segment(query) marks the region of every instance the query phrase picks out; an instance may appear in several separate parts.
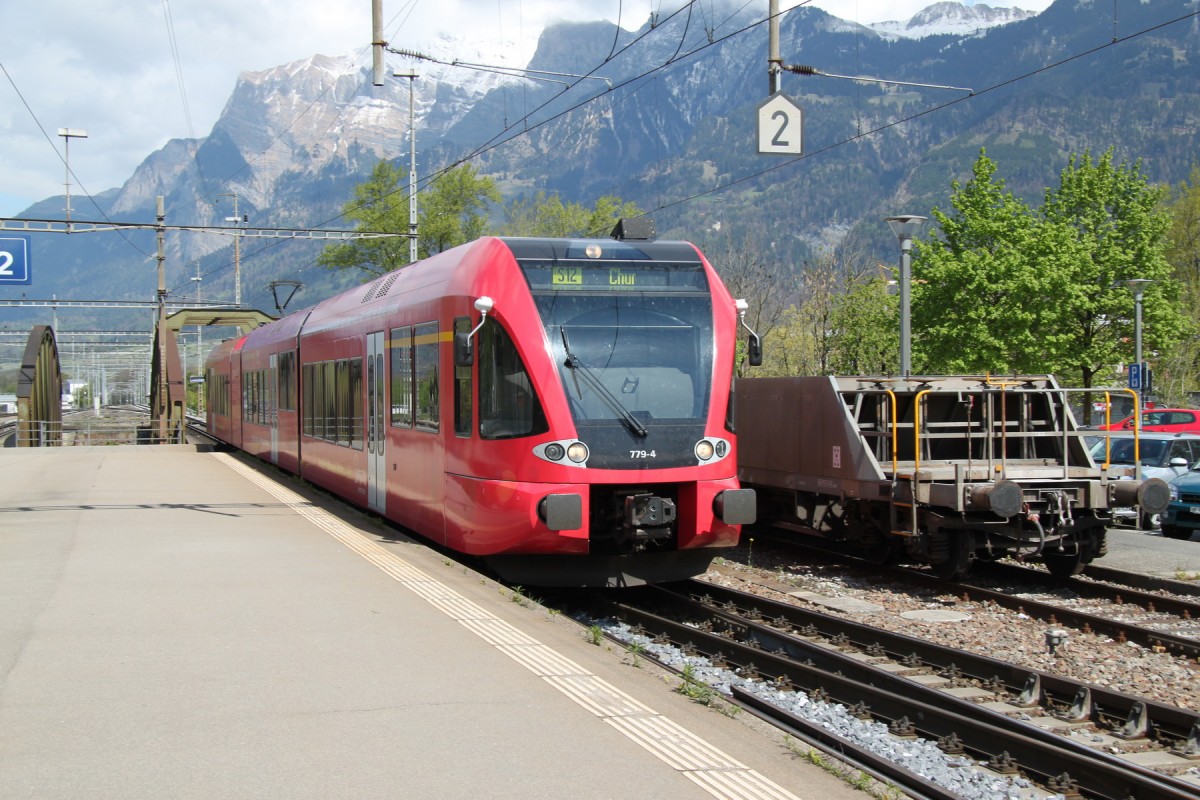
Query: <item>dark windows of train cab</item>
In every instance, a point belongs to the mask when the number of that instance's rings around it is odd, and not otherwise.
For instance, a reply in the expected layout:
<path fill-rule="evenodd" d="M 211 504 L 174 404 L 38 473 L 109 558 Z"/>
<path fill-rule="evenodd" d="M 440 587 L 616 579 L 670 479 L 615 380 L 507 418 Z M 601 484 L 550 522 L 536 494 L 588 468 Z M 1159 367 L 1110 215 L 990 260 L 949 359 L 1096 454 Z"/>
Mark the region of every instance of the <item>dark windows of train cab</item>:
<path fill-rule="evenodd" d="M 479 378 L 480 436 L 485 439 L 509 439 L 545 433 L 549 428 L 540 400 L 534 390 L 525 365 L 510 336 L 498 321 L 490 321 L 480 329 L 478 350 Z"/>
<path fill-rule="evenodd" d="M 455 365 L 454 399 L 455 417 L 454 423 L 455 434 L 460 437 L 467 437 L 471 436 L 472 412 L 472 367 Z M 469 333 L 472 327 L 471 320 L 466 317 L 455 318 L 454 331 L 456 335 Z"/>

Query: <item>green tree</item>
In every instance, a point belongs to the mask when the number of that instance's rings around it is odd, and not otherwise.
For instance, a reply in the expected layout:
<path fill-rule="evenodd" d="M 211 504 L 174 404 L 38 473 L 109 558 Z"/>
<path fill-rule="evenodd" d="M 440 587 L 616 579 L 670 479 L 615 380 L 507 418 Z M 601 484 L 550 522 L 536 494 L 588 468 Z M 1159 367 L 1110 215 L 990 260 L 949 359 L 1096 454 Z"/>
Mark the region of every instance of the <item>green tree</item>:
<path fill-rule="evenodd" d="M 828 366 L 831 374 L 891 374 L 899 366 L 899 299 L 888 291 L 888 282 L 884 277 L 864 272 L 850 278 L 841 293 L 834 298 L 834 306 L 830 315 L 831 347 Z"/>
<path fill-rule="evenodd" d="M 1174 303 L 1176 293 L 1164 254 L 1167 218 L 1159 206 L 1161 192 L 1147 183 L 1138 165 L 1114 164 L 1111 150 L 1096 162 L 1089 153 L 1072 157 L 1060 177 L 1060 187 L 1048 189 L 1042 206 L 1035 211 L 1005 190 L 1003 181 L 995 178 L 996 166 L 982 151 L 967 185 L 952 183 L 951 213 L 932 210 L 942 236 L 918 241 L 914 249 L 913 294 L 914 363 L 925 371 L 1057 373 L 1065 383 L 1088 387 L 1109 382 L 1103 379 L 1133 354 L 1133 294 L 1113 282 L 1138 277 L 1156 281 L 1146 289 L 1143 306 L 1143 340 L 1147 353 L 1178 337 L 1184 322 Z"/>
<path fill-rule="evenodd" d="M 418 219 L 418 257 L 422 258 L 480 237 L 485 233 L 487 218 L 484 212 L 489 202 L 499 202 L 500 196 L 492 178 L 479 176 L 475 167 L 465 164 L 443 174 L 420 197 Z M 404 170 L 388 161 L 379 161 L 369 179 L 355 188 L 354 199 L 343 205 L 343 216 L 355 223 L 355 230 L 406 234 L 409 229 L 409 201 Z M 392 271 L 409 263 L 410 245 L 407 236 L 357 239 L 330 246 L 319 256 L 318 263 L 330 269 L 359 269 L 376 276 Z"/>
<path fill-rule="evenodd" d="M 407 232 L 409 216 L 407 191 L 401 189 L 401 181 L 405 176 L 404 171 L 390 162 L 381 160 L 374 169 L 369 179 L 355 188 L 354 198 L 342 206 L 343 217 L 354 223 L 356 231 Z M 318 263 L 331 270 L 359 269 L 376 276 L 396 269 L 409 263 L 409 239 L 402 237 L 355 239 L 327 247 L 318 258 Z"/>
<path fill-rule="evenodd" d="M 608 236 L 620 218 L 640 216 L 644 213 L 634 204 L 612 196 L 600 197 L 592 209 L 575 202 L 563 203 L 558 194 L 548 195 L 543 191 L 538 191 L 533 198 L 516 198 L 505 207 L 507 222 L 504 231 L 506 235 L 544 237 L 580 237 L 584 238 Z"/>
<path fill-rule="evenodd" d="M 1166 235 L 1171 218 L 1162 205 L 1165 189 L 1150 185 L 1141 172 L 1140 162 L 1114 164 L 1112 148 L 1094 162 L 1089 151 L 1072 157 L 1062 173 L 1059 188 L 1048 190 L 1042 212 L 1047 223 L 1065 228 L 1075 245 L 1074 257 L 1062 264 L 1064 274 L 1060 329 L 1056 333 L 1068 358 L 1055 370 L 1079 380 L 1081 386 L 1090 387 L 1124 362 L 1133 362 L 1135 347 L 1135 313 L 1133 293 L 1118 282 L 1134 279 L 1150 279 L 1143 296 L 1142 354 L 1148 361 L 1180 337 L 1186 325 L 1178 305 L 1179 290 L 1166 257 Z"/>
<path fill-rule="evenodd" d="M 418 225 L 419 237 L 419 256 L 424 258 L 478 238 L 486 233 L 487 217 L 484 212 L 490 202 L 500 202 L 501 198 L 492 178 L 479 176 L 477 169 L 469 164 L 463 164 L 442 174 L 421 197 Z"/>
<path fill-rule="evenodd" d="M 1046 316 L 1053 303 L 1043 284 L 1045 269 L 1029 257 L 1030 250 L 1037 247 L 1038 226 L 1032 210 L 1006 190 L 1003 181 L 995 177 L 996 165 L 983 152 L 973 166 L 973 177 L 964 185 L 952 182 L 951 214 L 935 207 L 931 213 L 943 237 L 917 241 L 914 245 L 912 298 L 913 362 L 915 371 L 951 373 L 1041 371 L 1034 361 L 1041 348 Z"/>
<path fill-rule="evenodd" d="M 1179 405 L 1188 402 L 1188 392 L 1200 385 L 1200 332 L 1197 328 L 1200 320 L 1200 166 L 1193 166 L 1188 181 L 1182 182 L 1172 190 L 1168 208 L 1171 218 L 1171 224 L 1167 234 L 1167 247 L 1166 256 L 1180 290 L 1180 306 L 1188 322 L 1188 330 L 1174 343 L 1166 347 L 1156 378 L 1155 393 L 1170 405 Z"/>
<path fill-rule="evenodd" d="M 1177 279 L 1189 288 L 1190 292 L 1197 293 L 1200 285 L 1200 166 L 1193 166 L 1188 180 L 1180 183 L 1172 192 L 1169 208 L 1171 223 L 1167 236 L 1167 257 Z"/>

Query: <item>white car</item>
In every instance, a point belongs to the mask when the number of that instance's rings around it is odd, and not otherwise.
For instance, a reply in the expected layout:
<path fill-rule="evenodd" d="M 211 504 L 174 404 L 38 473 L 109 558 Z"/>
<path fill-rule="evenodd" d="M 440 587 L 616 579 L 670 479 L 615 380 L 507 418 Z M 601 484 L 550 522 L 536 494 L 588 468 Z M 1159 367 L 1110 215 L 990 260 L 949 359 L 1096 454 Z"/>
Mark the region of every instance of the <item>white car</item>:
<path fill-rule="evenodd" d="M 1200 461 L 1200 434 L 1148 432 L 1141 434 L 1136 443 L 1137 459 L 1141 466 L 1141 478 L 1157 477 L 1168 482 L 1181 475 L 1187 473 L 1190 467 Z M 1134 478 L 1135 455 L 1135 442 L 1132 434 L 1115 432 L 1110 436 L 1101 436 L 1091 447 L 1091 455 L 1097 466 L 1108 466 L 1127 470 L 1129 479 Z M 1113 523 L 1142 528 L 1158 528 L 1161 523 L 1157 514 L 1139 521 L 1136 510 L 1129 508 L 1114 508 L 1113 513 Z"/>

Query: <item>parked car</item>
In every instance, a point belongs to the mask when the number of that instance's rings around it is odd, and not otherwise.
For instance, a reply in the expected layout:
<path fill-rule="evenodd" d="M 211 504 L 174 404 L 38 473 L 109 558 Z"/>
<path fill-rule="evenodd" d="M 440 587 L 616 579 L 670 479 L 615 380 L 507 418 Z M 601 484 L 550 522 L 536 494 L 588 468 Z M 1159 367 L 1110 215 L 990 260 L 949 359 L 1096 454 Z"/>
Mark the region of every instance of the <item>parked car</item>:
<path fill-rule="evenodd" d="M 1189 469 L 1200 462 L 1200 434 L 1182 433 L 1147 432 L 1136 437 L 1137 461 L 1141 463 L 1141 478 L 1157 477 L 1169 483 L 1173 480 L 1189 473 Z M 1091 447 L 1091 455 L 1096 464 L 1128 469 L 1132 479 L 1135 465 L 1135 436 L 1131 433 L 1115 431 L 1101 436 Z M 1133 508 L 1114 508 L 1113 513 L 1114 523 L 1134 526 L 1142 529 L 1157 528 L 1162 521 L 1156 515 L 1140 519 Z M 1200 527 L 1200 513 L 1196 524 Z M 1197 485 L 1200 492 L 1200 480 Z"/>
<path fill-rule="evenodd" d="M 1162 518 L 1161 528 L 1164 536 L 1175 539 L 1186 540 L 1191 539 L 1194 533 L 1200 530 L 1200 463 L 1195 463 L 1189 471 L 1177 477 L 1169 483 L 1170 501 L 1167 509 Z"/>
<path fill-rule="evenodd" d="M 1189 409 L 1155 408 L 1142 411 L 1141 430 L 1145 432 L 1183 432 L 1200 433 L 1200 411 Z M 1098 430 L 1132 430 L 1134 425 L 1134 418 L 1132 415 L 1120 421 L 1106 426 L 1102 425 L 1098 426 Z"/>

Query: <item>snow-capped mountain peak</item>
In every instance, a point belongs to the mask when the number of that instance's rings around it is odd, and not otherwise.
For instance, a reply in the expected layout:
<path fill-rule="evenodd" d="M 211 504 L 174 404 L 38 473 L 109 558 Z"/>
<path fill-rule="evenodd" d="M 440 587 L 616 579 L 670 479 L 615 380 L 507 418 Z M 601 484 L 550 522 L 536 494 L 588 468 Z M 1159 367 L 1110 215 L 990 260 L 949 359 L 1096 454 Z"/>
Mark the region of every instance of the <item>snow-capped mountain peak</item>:
<path fill-rule="evenodd" d="M 968 36 L 980 33 L 990 28 L 1023 20 L 1038 14 L 1015 7 L 1007 8 L 993 7 L 985 4 L 967 5 L 949 0 L 943 0 L 925 8 L 906 21 L 888 21 L 873 23 L 869 27 L 887 37 L 916 39 L 934 35 L 946 34 L 962 36 Z"/>

